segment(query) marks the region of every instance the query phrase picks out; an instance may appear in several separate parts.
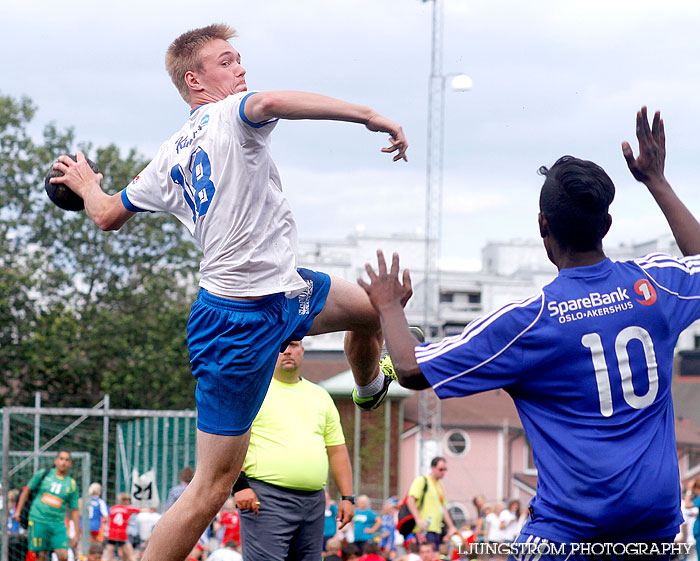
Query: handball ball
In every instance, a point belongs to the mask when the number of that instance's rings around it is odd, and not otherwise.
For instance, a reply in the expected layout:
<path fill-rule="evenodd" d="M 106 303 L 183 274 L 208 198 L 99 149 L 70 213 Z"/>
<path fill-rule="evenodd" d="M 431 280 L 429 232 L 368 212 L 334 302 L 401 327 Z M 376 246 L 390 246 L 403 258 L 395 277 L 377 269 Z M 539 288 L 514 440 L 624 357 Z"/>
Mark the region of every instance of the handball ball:
<path fill-rule="evenodd" d="M 71 190 L 67 185 L 58 183 L 50 183 L 50 179 L 54 177 L 59 177 L 63 175 L 63 172 L 52 169 L 46 174 L 44 186 L 48 196 L 53 203 L 63 210 L 76 211 L 80 211 L 84 209 L 84 203 L 83 199 Z M 97 165 L 91 160 L 86 158 L 88 164 L 94 173 L 99 173 Z M 73 160 L 77 161 L 76 155 L 69 155 Z"/>

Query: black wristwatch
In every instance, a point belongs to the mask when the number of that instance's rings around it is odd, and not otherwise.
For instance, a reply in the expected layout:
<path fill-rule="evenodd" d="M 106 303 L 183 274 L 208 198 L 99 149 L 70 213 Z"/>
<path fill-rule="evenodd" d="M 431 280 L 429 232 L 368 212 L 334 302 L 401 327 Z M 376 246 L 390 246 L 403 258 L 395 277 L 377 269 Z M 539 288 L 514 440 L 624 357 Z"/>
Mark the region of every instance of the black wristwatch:
<path fill-rule="evenodd" d="M 355 495 L 351 495 L 347 496 L 341 496 L 341 501 L 348 501 L 352 504 L 354 505 L 355 503 Z"/>

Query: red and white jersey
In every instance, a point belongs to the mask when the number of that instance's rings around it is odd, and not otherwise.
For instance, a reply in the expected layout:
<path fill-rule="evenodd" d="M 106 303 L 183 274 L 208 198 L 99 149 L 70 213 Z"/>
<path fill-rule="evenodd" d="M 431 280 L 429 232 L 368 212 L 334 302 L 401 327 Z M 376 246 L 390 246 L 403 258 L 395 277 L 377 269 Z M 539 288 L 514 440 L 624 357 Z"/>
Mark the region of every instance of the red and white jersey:
<path fill-rule="evenodd" d="M 220 543 L 223 545 L 229 541 L 232 540 L 241 545 L 240 526 L 240 520 L 238 511 L 229 512 L 225 511 L 220 514 L 219 521 L 224 528 L 224 533 Z"/>
<path fill-rule="evenodd" d="M 128 541 L 127 528 L 129 520 L 132 515 L 140 512 L 140 508 L 124 505 L 116 505 L 110 508 L 108 539 L 116 541 Z"/>
<path fill-rule="evenodd" d="M 245 116 L 244 105 L 247 98 L 257 92 L 241 92 L 214 103 L 205 104 L 193 110 L 184 126 L 162 145 L 154 159 L 122 192 L 121 199 L 126 209 L 132 211 L 162 211 L 173 215 L 186 226 L 199 243 L 203 253 L 200 269 L 200 286 L 208 291 L 225 296 L 260 296 L 282 292 L 293 298 L 308 286 L 296 271 L 297 232 L 290 206 L 283 193 L 278 171 L 272 159 L 269 144 L 270 133 L 278 121 L 274 120 L 263 123 L 252 123 Z"/>

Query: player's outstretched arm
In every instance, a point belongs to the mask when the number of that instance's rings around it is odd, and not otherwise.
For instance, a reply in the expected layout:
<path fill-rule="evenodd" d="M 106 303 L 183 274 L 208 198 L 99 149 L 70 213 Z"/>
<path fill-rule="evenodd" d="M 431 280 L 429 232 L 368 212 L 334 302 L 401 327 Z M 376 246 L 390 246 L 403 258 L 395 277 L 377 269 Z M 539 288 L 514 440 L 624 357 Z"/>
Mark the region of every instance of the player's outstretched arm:
<path fill-rule="evenodd" d="M 82 152 L 77 152 L 75 161 L 67 155 L 60 156 L 52 168 L 61 172 L 65 175 L 52 178 L 50 183 L 62 183 L 66 185 L 84 200 L 86 212 L 91 219 L 103 230 L 118 230 L 130 218 L 135 214 L 124 207 L 119 194 L 108 195 L 102 190 L 100 183 L 103 178 L 101 173 L 95 174 L 89 166 Z"/>
<path fill-rule="evenodd" d="M 646 107 L 642 107 L 637 113 L 636 124 L 636 134 L 639 144 L 639 156 L 635 158 L 629 142 L 622 142 L 623 155 L 632 174 L 638 181 L 644 183 L 656 201 L 666 218 L 679 248 L 684 255 L 693 255 L 700 254 L 700 224 L 678 197 L 664 176 L 665 156 L 665 137 L 664 124 L 659 111 L 655 113 L 651 128 L 648 120 Z"/>
<path fill-rule="evenodd" d="M 414 351 L 417 341 L 411 333 L 404 312 L 404 305 L 403 298 L 411 284 L 411 280 L 408 270 L 404 270 L 403 279 L 399 280 L 399 254 L 393 253 L 391 269 L 388 273 L 382 250 L 377 250 L 378 268 L 376 273 L 370 264 L 364 265 L 371 283 L 366 282 L 362 279 L 358 279 L 358 283 L 367 293 L 372 304 L 379 314 L 382 328 L 387 348 L 401 385 L 411 389 L 423 389 L 431 387 L 417 364 Z"/>
<path fill-rule="evenodd" d="M 288 119 L 336 120 L 364 124 L 370 131 L 389 133 L 392 146 L 383 148 L 381 152 L 390 153 L 396 152 L 392 161 L 407 160 L 406 153 L 408 144 L 401 126 L 368 107 L 348 103 L 334 98 L 312 93 L 292 91 L 272 91 L 256 93 L 245 100 L 244 110 L 246 118 L 254 123 L 261 123 L 275 118 Z"/>

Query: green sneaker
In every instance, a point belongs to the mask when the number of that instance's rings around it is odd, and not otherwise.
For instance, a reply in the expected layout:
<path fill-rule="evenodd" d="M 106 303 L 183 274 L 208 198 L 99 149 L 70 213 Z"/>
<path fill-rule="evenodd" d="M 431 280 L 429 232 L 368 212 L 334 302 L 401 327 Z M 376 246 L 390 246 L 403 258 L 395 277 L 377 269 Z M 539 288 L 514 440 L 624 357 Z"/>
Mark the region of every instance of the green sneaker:
<path fill-rule="evenodd" d="M 352 397 L 354 402 L 360 409 L 367 410 L 372 410 L 378 408 L 383 402 L 388 392 L 389 387 L 392 382 L 398 378 L 394 368 L 393 363 L 385 345 L 383 345 L 380 357 L 379 366 L 384 375 L 384 384 L 382 389 L 377 393 L 371 396 L 363 397 L 362 398 L 357 395 L 357 387 L 353 388 Z M 417 327 L 410 327 L 410 331 L 420 344 L 424 341 L 424 335 L 421 329 Z"/>

